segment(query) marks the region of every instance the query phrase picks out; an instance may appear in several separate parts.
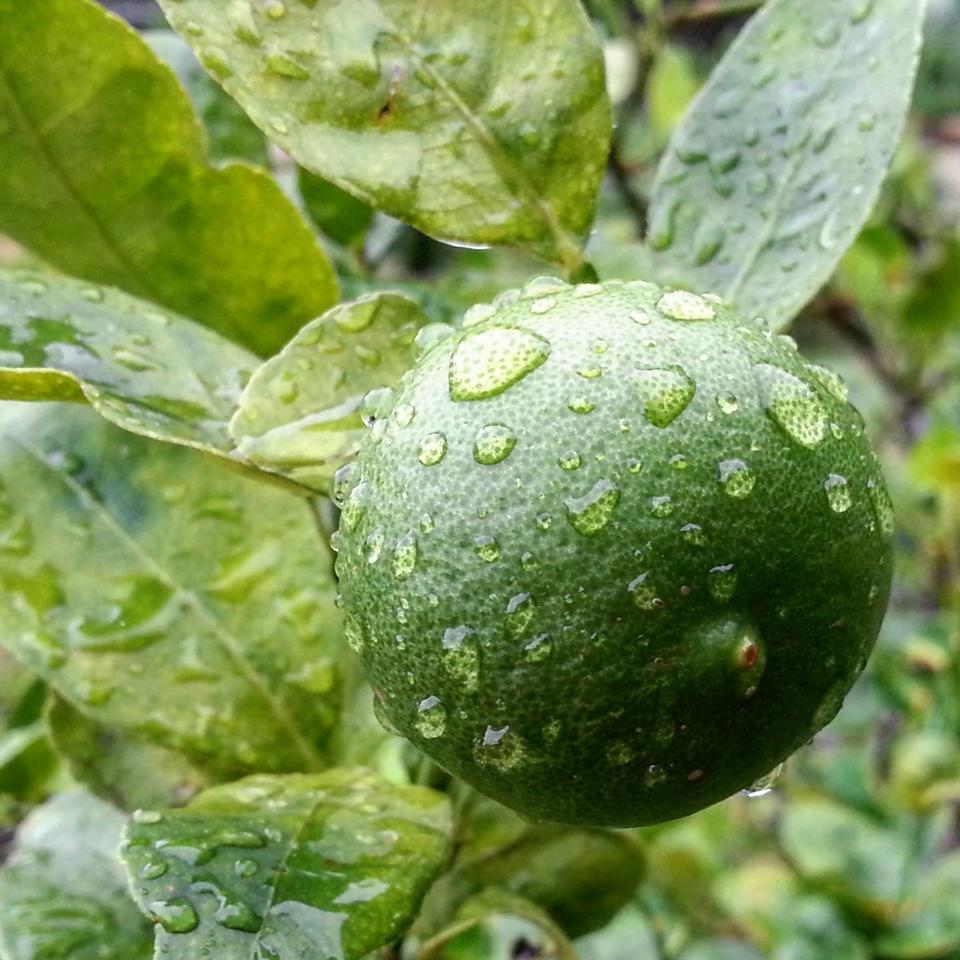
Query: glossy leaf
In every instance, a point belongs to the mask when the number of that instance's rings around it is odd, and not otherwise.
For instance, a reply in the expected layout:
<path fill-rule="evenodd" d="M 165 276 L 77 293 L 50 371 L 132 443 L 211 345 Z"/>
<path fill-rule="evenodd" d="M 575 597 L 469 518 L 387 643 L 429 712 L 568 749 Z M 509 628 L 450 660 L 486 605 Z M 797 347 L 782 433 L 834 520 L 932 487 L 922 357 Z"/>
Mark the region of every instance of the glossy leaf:
<path fill-rule="evenodd" d="M 242 388 L 259 362 L 255 355 L 202 326 L 113 289 L 69 279 L 0 271 L 0 399 L 27 400 L 88 400 L 103 417 L 133 433 L 225 455 L 232 447 L 226 426 L 237 405 Z"/>
<path fill-rule="evenodd" d="M 61 697 L 54 695 L 47 712 L 47 727 L 54 746 L 65 762 L 73 779 L 95 795 L 124 810 L 132 810 L 140 807 L 181 806 L 202 789 L 210 785 L 210 778 L 180 753 L 157 745 L 148 740 L 97 723 Z"/>
<path fill-rule="evenodd" d="M 718 294 L 740 306 L 744 312 L 764 315 L 774 326 L 783 327 L 824 283 L 868 216 L 900 136 L 917 62 L 924 5 L 920 0 L 843 0 L 825 5 L 801 0 L 771 0 L 748 24 L 726 54 L 676 132 L 657 173 L 652 200 L 650 241 L 659 278 Z"/>
<path fill-rule="evenodd" d="M 127 827 L 123 854 L 138 904 L 158 924 L 157 956 L 174 960 L 209 955 L 222 960 L 269 957 L 355 960 L 396 938 L 408 926 L 428 886 L 442 869 L 450 853 L 452 825 L 449 804 L 444 796 L 422 787 L 398 787 L 364 771 L 338 768 L 316 776 L 254 777 L 206 791 L 182 811 L 140 812 Z"/>
<path fill-rule="evenodd" d="M 307 326 L 278 355 L 256 370 L 242 396 L 239 408 L 229 427 L 239 456 L 255 464 L 283 474 L 306 486 L 326 493 L 334 469 L 356 454 L 365 431 L 360 412 L 362 398 L 371 390 L 394 385 L 414 361 L 413 339 L 428 320 L 413 300 L 395 293 L 378 293 L 339 305 Z"/>
<path fill-rule="evenodd" d="M 305 503 L 213 466 L 196 452 L 146 441 L 115 429 L 84 408 L 56 405 L 37 407 L 7 404 L 0 425 L 0 642 L 49 681 L 63 697 L 100 723 L 176 749 L 218 774 L 318 768 L 338 702 L 339 613 L 334 609 L 331 561 Z"/>
<path fill-rule="evenodd" d="M 58 760 L 50 743 L 45 726 L 41 720 L 32 724 L 0 732 L 0 794 L 8 794 L 21 800 L 36 802 L 42 799 L 50 787 L 51 778 L 58 768 Z"/>
<path fill-rule="evenodd" d="M 269 162 L 266 138 L 236 102 L 228 96 L 203 68 L 188 44 L 172 30 L 155 29 L 141 32 L 143 37 L 157 56 L 173 70 L 186 91 L 197 115 L 202 122 L 208 136 L 210 159 L 216 162 L 243 159 L 267 168 Z"/>
<path fill-rule="evenodd" d="M 204 135 L 177 80 L 132 30 L 90 0 L 0 0 L 0 131 L 0 229 L 66 272 L 118 287 L 197 319 L 261 354 L 275 352 L 302 324 L 336 301 L 336 284 L 329 262 L 301 217 L 268 175 L 242 164 L 215 168 L 208 164 Z"/>
<path fill-rule="evenodd" d="M 128 895 L 124 874 L 115 853 L 125 818 L 118 811 L 80 791 L 61 795 L 33 813 L 20 828 L 12 856 L 0 873 L 0 955 L 6 960 L 144 960 L 151 956 L 151 930 Z"/>
<path fill-rule="evenodd" d="M 510 0 L 495 0 L 479 5 L 452 4 L 444 0 L 360 0 L 346 8 L 337 0 L 306 3 L 225 4 L 219 0 L 162 0 L 170 23 L 198 50 L 201 59 L 267 134 L 301 164 L 370 204 L 434 236 L 468 243 L 516 245 L 575 269 L 581 261 L 579 245 L 590 224 L 610 140 L 611 112 L 605 89 L 601 48 L 576 0 L 551 0 L 529 9 Z"/>

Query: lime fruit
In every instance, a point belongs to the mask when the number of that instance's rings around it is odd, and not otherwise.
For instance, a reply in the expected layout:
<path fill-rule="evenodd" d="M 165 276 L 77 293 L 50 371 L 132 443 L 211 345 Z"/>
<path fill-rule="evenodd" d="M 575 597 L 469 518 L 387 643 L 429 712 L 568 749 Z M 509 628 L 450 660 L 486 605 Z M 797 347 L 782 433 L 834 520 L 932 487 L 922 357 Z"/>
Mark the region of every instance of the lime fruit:
<path fill-rule="evenodd" d="M 362 655 L 380 718 L 453 773 L 532 820 L 629 827 L 684 816 L 748 786 L 830 722 L 869 654 L 885 611 L 891 572 L 892 511 L 878 464 L 839 376 L 800 357 L 794 342 L 717 300 L 638 281 L 569 286 L 553 278 L 539 278 L 467 313 L 462 329 L 433 343 L 380 411 L 351 474 L 341 522 L 338 565 L 350 644 Z"/>

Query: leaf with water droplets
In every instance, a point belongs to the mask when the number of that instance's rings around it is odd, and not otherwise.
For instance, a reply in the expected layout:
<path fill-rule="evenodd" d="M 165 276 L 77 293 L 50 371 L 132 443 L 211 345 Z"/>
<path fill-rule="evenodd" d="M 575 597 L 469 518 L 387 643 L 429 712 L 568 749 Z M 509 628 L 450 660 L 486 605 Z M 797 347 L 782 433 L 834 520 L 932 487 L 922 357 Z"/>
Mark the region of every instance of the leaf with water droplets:
<path fill-rule="evenodd" d="M 0 229 L 66 272 L 117 287 L 190 316 L 263 355 L 278 350 L 300 326 L 337 300 L 337 283 L 330 263 L 298 212 L 267 173 L 247 165 L 210 166 L 204 135 L 176 78 L 135 33 L 96 4 L 78 0 L 34 0 L 30 3 L 3 2 L 0 53 Z"/>
<path fill-rule="evenodd" d="M 434 236 L 467 243 L 515 245 L 574 268 L 581 261 L 580 246 L 591 221 L 611 137 L 611 108 L 606 94 L 601 48 L 580 5 L 573 0 L 548 0 L 533 11 L 506 0 L 475 6 L 435 4 L 426 12 L 415 0 L 366 0 L 347 18 L 340 2 L 283 3 L 283 16 L 272 16 L 266 5 L 234 4 L 229 8 L 210 0 L 166 0 L 161 4 L 174 27 L 201 53 L 217 50 L 218 62 L 210 70 L 266 133 L 298 162 L 362 200 Z"/>
<path fill-rule="evenodd" d="M 896 147 L 907 110 L 916 65 L 925 4 L 919 0 L 880 0 L 867 6 L 860 0 L 816 4 L 803 0 L 769 0 L 741 32 L 678 128 L 657 172 L 651 207 L 654 272 L 663 280 L 722 295 L 746 313 L 764 315 L 776 328 L 784 327 L 825 282 L 867 218 Z"/>
<path fill-rule="evenodd" d="M 100 724 L 178 750 L 198 766 L 218 774 L 320 768 L 340 698 L 340 616 L 335 607 L 330 555 L 316 535 L 306 503 L 225 470 L 215 469 L 196 451 L 153 443 L 118 430 L 81 406 L 4 404 L 0 438 L 0 642 L 43 677 L 71 704 Z"/>
<path fill-rule="evenodd" d="M 127 826 L 122 851 L 137 904 L 157 922 L 157 955 L 173 960 L 192 960 L 202 949 L 223 960 L 258 960 L 265 957 L 359 958 L 393 940 L 408 927 L 426 891 L 447 862 L 451 847 L 452 818 L 446 797 L 423 787 L 399 787 L 365 771 L 337 768 L 318 775 L 255 776 L 203 792 L 186 807 L 146 818 L 134 817 Z"/>
<path fill-rule="evenodd" d="M 239 401 L 242 387 L 260 361 L 255 355 L 201 325 L 113 289 L 66 278 L 0 270 L 0 400 L 87 400 L 105 419 L 133 433 L 227 457 L 233 446 L 226 426 Z"/>
<path fill-rule="evenodd" d="M 429 320 L 411 298 L 390 292 L 371 294 L 337 306 L 303 328 L 279 354 L 262 365 L 254 374 L 240 398 L 240 405 L 229 426 L 239 454 L 260 467 L 281 473 L 312 489 L 326 492 L 335 469 L 355 455 L 365 432 L 361 414 L 362 401 L 372 391 L 393 385 L 414 362 L 414 342 L 417 333 Z M 397 410 L 397 428 L 404 429 L 415 423 L 416 410 Z"/>
<path fill-rule="evenodd" d="M 153 932 L 130 899 L 123 870 L 115 854 L 125 819 L 119 811 L 81 791 L 61 794 L 33 812 L 20 827 L 9 859 L 0 872 L 0 954 L 7 960 L 49 960 L 54 957 L 75 960 L 148 960 L 152 955 Z"/>

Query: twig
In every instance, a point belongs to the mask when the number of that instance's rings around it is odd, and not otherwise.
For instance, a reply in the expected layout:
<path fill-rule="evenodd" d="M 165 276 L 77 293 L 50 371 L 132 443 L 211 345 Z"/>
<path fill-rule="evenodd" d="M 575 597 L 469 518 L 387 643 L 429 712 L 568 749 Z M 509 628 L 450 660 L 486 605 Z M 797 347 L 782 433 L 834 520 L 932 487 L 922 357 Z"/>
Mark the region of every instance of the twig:
<path fill-rule="evenodd" d="M 667 14 L 664 21 L 665 28 L 669 31 L 678 27 L 718 18 L 735 16 L 753 12 L 763 5 L 764 0 L 728 0 L 724 3 L 719 0 L 696 0 L 691 5 L 683 9 Z"/>

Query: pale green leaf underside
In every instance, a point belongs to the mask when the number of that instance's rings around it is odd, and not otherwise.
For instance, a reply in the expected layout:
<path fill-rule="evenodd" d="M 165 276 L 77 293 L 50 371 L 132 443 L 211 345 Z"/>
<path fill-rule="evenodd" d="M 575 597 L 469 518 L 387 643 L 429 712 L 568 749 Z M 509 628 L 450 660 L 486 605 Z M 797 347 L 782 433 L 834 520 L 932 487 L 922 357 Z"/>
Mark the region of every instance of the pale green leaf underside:
<path fill-rule="evenodd" d="M 655 250 L 654 267 L 660 279 L 719 294 L 748 313 L 765 316 L 773 326 L 782 328 L 825 282 L 869 215 L 902 130 L 917 62 L 924 7 L 922 0 L 839 0 L 816 4 L 805 0 L 770 0 L 737 38 L 686 115 L 660 165 L 653 190 L 650 243 Z"/>
<path fill-rule="evenodd" d="M 330 263 L 302 218 L 267 173 L 241 164 L 215 169 L 208 164 L 205 138 L 182 87 L 133 30 L 89 0 L 0 0 L 0 229 L 66 272 L 115 286 L 199 320 L 262 355 L 274 352 L 305 322 L 337 301 L 337 287 Z"/>
<path fill-rule="evenodd" d="M 238 456 L 262 468 L 285 475 L 303 485 L 326 493 L 333 471 L 356 454 L 365 431 L 360 414 L 361 400 L 371 389 L 393 386 L 414 362 L 413 342 L 418 330 L 429 321 L 413 300 L 395 293 L 377 293 L 338 306 L 302 329 L 280 354 L 262 365 L 251 378 L 230 427 Z"/>
<path fill-rule="evenodd" d="M 446 797 L 422 787 L 399 787 L 363 770 L 334 769 L 316 776 L 254 777 L 203 792 L 186 809 L 137 815 L 127 828 L 123 852 L 135 898 L 145 912 L 157 921 L 157 958 L 188 960 L 205 954 L 223 960 L 257 960 L 267 957 L 355 960 L 396 938 L 409 925 L 426 890 L 444 866 L 450 854 L 452 822 Z"/>
<path fill-rule="evenodd" d="M 233 448 L 226 426 L 237 405 L 242 388 L 259 362 L 257 357 L 223 337 L 184 318 L 120 292 L 71 279 L 0 271 L 0 400 L 87 400 L 103 417 L 133 433 L 224 455 Z"/>
<path fill-rule="evenodd" d="M 20 827 L 14 851 L 7 865 L 0 870 L 0 955 L 6 960 L 50 960 L 57 957 L 73 960 L 147 960 L 151 955 L 151 930 L 128 895 L 123 871 L 116 855 L 124 818 L 117 810 L 81 791 L 61 795 L 34 812 Z"/>
<path fill-rule="evenodd" d="M 222 0 L 161 0 L 171 24 L 196 48 L 201 60 L 266 133 L 301 164 L 372 205 L 436 237 L 470 243 L 515 245 L 574 268 L 580 261 L 579 245 L 589 226 L 611 139 L 611 110 L 606 94 L 601 48 L 577 0 L 545 0 L 539 3 L 497 0 L 472 5 L 441 0 L 329 0 L 260 4 Z"/>
<path fill-rule="evenodd" d="M 324 763 L 321 749 L 335 719 L 339 693 L 340 623 L 329 557 L 304 502 L 215 466 L 195 451 L 148 441 L 116 429 L 83 407 L 56 404 L 34 405 L 3 404 L 0 425 L 0 642 L 48 681 L 67 700 L 101 724 L 179 750 L 205 768 L 222 774 L 319 768 Z"/>

